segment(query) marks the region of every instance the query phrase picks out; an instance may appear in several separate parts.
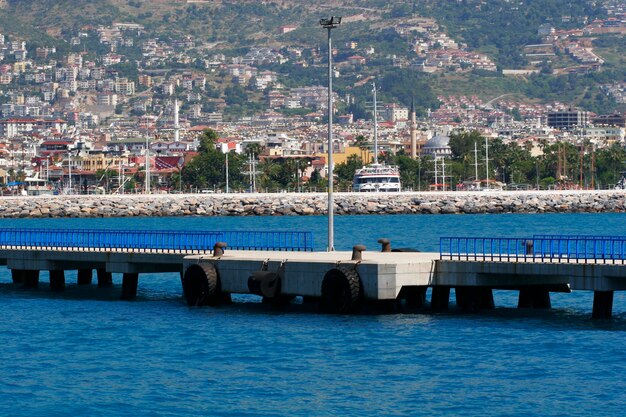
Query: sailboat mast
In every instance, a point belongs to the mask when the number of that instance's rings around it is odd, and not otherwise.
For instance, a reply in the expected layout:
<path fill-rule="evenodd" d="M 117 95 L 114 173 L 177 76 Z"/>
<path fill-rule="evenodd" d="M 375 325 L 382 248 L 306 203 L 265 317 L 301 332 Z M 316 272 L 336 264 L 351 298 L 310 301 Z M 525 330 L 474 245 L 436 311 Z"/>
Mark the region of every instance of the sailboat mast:
<path fill-rule="evenodd" d="M 122 179 L 123 175 L 122 174 L 122 161 L 121 157 L 119 161 L 118 178 L 118 182 L 119 186 L 118 191 L 119 194 L 123 194 L 124 192 L 124 182 Z"/>
<path fill-rule="evenodd" d="M 377 112 L 377 104 L 376 85 L 374 81 L 373 86 L 373 91 L 374 121 L 374 163 L 377 164 L 378 162 L 378 135 Z"/>
<path fill-rule="evenodd" d="M 478 161 L 477 146 L 477 142 L 475 142 L 474 145 L 475 166 L 475 181 L 479 181 L 478 174 Z"/>
<path fill-rule="evenodd" d="M 489 186 L 489 162 L 488 143 L 488 138 L 485 137 L 485 153 L 486 177 L 486 187 L 488 190 Z"/>
<path fill-rule="evenodd" d="M 446 191 L 446 184 L 445 165 L 445 160 L 443 157 L 441 161 L 442 169 L 442 180 L 443 178 L 442 185 L 442 190 L 445 191 Z"/>

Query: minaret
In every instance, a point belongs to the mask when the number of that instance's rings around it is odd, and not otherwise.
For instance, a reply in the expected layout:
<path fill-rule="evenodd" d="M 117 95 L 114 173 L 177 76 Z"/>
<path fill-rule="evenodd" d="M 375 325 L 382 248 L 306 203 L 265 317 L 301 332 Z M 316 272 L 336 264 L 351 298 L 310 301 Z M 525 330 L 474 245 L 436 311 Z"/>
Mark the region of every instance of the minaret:
<path fill-rule="evenodd" d="M 414 102 L 414 98 L 412 98 L 410 116 L 410 126 L 411 148 L 411 158 L 416 160 L 417 156 L 417 128 L 415 108 Z"/>
<path fill-rule="evenodd" d="M 174 138 L 175 142 L 179 142 L 180 140 L 179 125 L 179 106 L 178 101 L 176 98 L 174 105 Z"/>

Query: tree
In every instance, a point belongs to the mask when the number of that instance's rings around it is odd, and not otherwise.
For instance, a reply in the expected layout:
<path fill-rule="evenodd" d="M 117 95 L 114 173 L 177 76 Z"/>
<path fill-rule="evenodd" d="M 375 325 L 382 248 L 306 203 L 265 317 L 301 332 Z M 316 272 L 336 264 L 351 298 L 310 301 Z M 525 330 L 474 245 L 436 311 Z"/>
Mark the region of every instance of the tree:
<path fill-rule="evenodd" d="M 225 96 L 225 100 L 228 105 L 244 105 L 248 100 L 248 95 L 243 87 L 239 85 L 235 85 L 224 88 L 224 92 Z"/>
<path fill-rule="evenodd" d="M 334 167 L 334 172 L 336 176 L 339 181 L 352 181 L 354 176 L 355 171 L 363 167 L 363 161 L 361 157 L 355 154 L 348 156 L 346 162 L 338 164 Z"/>
<path fill-rule="evenodd" d="M 473 152 L 475 144 L 481 146 L 484 142 L 484 137 L 482 137 L 478 131 L 473 131 L 471 132 L 465 132 L 455 133 L 450 136 L 449 146 L 451 147 L 452 153 L 454 158 L 461 159 L 465 156 Z"/>
<path fill-rule="evenodd" d="M 197 188 L 218 187 L 225 187 L 225 177 L 226 155 L 221 152 L 216 148 L 216 144 L 218 137 L 216 132 L 208 128 L 202 135 L 200 139 L 200 144 L 198 148 L 198 155 L 191 160 L 182 170 L 182 177 L 186 185 L 191 185 Z M 242 171 L 244 159 L 239 155 L 233 153 L 229 155 L 229 185 L 233 188 L 241 187 L 243 183 L 243 176 Z"/>

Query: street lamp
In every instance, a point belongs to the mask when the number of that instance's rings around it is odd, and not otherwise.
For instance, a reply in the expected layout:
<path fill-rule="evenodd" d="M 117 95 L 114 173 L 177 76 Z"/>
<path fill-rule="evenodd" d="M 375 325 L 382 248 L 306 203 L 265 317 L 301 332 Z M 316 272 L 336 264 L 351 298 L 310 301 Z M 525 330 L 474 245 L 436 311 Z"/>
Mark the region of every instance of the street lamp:
<path fill-rule="evenodd" d="M 319 23 L 323 28 L 327 29 L 328 37 L 328 246 L 327 251 L 334 251 L 334 212 L 333 189 L 333 154 L 332 131 L 333 104 L 332 99 L 332 51 L 331 30 L 339 26 L 343 18 L 335 16 L 331 16 L 333 17 L 320 19 Z"/>

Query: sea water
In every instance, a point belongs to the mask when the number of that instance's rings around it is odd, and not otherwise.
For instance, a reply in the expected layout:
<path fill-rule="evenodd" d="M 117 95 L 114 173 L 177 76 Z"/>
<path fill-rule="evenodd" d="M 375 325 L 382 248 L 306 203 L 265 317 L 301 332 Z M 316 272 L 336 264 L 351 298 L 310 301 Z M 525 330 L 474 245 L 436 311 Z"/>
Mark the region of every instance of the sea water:
<path fill-rule="evenodd" d="M 235 304 L 216 308 L 188 308 L 183 301 L 178 274 L 140 274 L 138 298 L 131 302 L 119 301 L 121 277 L 114 273 L 114 288 L 76 287 L 74 277 L 68 273 L 66 291 L 54 294 L 46 288 L 47 273 L 42 273 L 40 289 L 26 290 L 12 283 L 7 269 L 0 268 L 0 416 L 120 415 L 125 416 L 242 416 L 515 415 L 520 416 L 623 415 L 626 402 L 626 298 L 621 292 L 615 295 L 613 320 L 591 321 L 592 293 L 552 294 L 552 311 L 515 310 L 516 292 L 495 291 L 496 310 L 464 315 L 453 308 L 445 313 L 338 316 L 317 314 L 314 308 L 299 304 L 280 311 L 261 304 L 255 296 L 235 296 Z M 439 236 L 525 237 L 536 233 L 626 235 L 626 214 L 535 214 L 531 215 L 335 216 L 335 241 L 337 250 L 348 250 L 355 244 L 365 244 L 369 250 L 379 250 L 377 238 L 390 238 L 394 247 L 409 247 L 437 252 Z M 166 218 L 1 220 L 0 227 L 214 230 L 313 230 L 317 249 L 326 248 L 326 217 L 253 217 L 195 218 Z"/>

